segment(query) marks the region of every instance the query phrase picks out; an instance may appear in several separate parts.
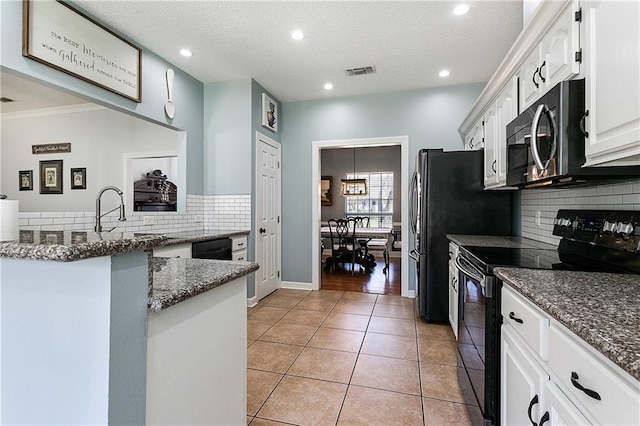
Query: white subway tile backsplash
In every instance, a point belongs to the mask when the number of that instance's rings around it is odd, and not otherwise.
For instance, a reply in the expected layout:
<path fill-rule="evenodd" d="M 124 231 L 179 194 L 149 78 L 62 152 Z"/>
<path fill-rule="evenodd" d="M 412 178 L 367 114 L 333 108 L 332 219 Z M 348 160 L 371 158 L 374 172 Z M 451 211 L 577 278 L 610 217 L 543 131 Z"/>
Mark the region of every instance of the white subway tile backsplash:
<path fill-rule="evenodd" d="M 633 210 L 640 210 L 640 181 L 629 182 L 627 181 L 622 183 L 603 185 L 585 188 L 549 189 L 540 188 L 521 191 L 521 226 L 522 236 L 536 240 L 553 244 L 558 244 L 559 238 L 552 235 L 553 227 L 553 221 L 559 209 Z M 540 226 L 536 225 L 535 220 L 538 211 L 540 211 Z"/>
<path fill-rule="evenodd" d="M 251 226 L 251 195 L 187 195 L 187 212 L 137 212 L 127 213 L 127 221 L 119 222 L 117 214 L 111 214 L 103 217 L 102 222 L 106 229 L 114 227 L 119 232 L 160 232 L 187 231 L 207 229 L 220 230 L 249 230 Z M 19 225 L 21 229 L 36 230 L 93 230 L 95 212 L 20 212 L 19 217 Z M 152 225 L 144 225 L 143 219 L 146 215 L 155 218 L 156 223 Z"/>

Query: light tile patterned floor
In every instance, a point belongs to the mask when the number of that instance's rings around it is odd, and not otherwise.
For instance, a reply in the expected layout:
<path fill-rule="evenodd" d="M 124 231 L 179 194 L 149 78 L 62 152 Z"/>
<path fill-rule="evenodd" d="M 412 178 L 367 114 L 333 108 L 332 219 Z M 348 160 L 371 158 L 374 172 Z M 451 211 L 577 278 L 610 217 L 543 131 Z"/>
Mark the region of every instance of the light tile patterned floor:
<path fill-rule="evenodd" d="M 286 424 L 295 425 L 424 425 L 482 425 L 482 418 L 478 407 L 464 405 L 464 395 L 472 391 L 469 384 L 458 385 L 458 373 L 465 373 L 460 367 L 454 336 L 449 326 L 427 324 L 415 318 L 412 298 L 337 291 L 310 291 L 280 289 L 248 310 L 248 346 L 247 423 L 253 426 Z"/>

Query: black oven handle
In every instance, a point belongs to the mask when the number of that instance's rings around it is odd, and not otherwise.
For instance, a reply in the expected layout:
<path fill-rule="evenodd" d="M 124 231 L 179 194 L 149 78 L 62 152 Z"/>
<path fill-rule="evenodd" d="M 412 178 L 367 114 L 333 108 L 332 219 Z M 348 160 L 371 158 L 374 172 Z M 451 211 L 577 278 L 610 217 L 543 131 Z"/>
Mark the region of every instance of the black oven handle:
<path fill-rule="evenodd" d="M 482 287 L 485 287 L 485 275 L 474 266 L 460 255 L 458 255 L 455 260 L 455 264 L 458 269 L 468 276 L 475 280 L 479 282 Z"/>
<path fill-rule="evenodd" d="M 557 140 L 555 128 L 556 128 L 554 119 L 550 112 L 550 111 L 546 104 L 541 104 L 537 107 L 531 126 L 531 131 L 530 146 L 536 165 L 541 171 L 546 170 L 549 165 L 551 159 L 555 156 L 557 147 Z M 550 133 L 552 134 L 553 142 L 551 152 L 545 163 L 542 162 L 538 149 L 538 143 L 537 136 L 539 123 L 543 113 L 548 117 L 550 129 Z"/>

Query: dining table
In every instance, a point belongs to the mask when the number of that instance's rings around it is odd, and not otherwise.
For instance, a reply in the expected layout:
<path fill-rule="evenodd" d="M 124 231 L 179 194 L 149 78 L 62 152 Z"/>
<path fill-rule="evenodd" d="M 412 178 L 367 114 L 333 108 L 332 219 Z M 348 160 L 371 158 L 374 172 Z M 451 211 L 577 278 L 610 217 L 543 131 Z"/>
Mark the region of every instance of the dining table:
<path fill-rule="evenodd" d="M 392 235 L 393 231 L 393 228 L 379 227 L 355 227 L 355 239 L 386 239 L 388 244 L 389 239 Z M 328 226 L 321 226 L 320 230 L 321 238 L 330 238 L 331 234 L 330 227 Z M 384 271 L 387 271 L 389 267 L 387 249 L 385 249 L 385 253 L 384 257 L 385 265 Z"/>

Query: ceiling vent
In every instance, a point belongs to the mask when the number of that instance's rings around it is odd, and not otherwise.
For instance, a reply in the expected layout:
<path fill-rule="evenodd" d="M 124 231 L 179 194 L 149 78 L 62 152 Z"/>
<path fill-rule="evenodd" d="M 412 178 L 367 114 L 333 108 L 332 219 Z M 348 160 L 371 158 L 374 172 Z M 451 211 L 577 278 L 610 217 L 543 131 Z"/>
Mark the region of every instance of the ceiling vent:
<path fill-rule="evenodd" d="M 4 97 L 0 97 L 0 102 L 5 103 L 14 102 L 14 100 L 9 98 Z"/>
<path fill-rule="evenodd" d="M 345 70 L 346 75 L 349 76 L 356 76 L 370 74 L 375 74 L 376 70 L 375 66 L 367 66 L 365 67 L 361 67 L 349 69 Z"/>

